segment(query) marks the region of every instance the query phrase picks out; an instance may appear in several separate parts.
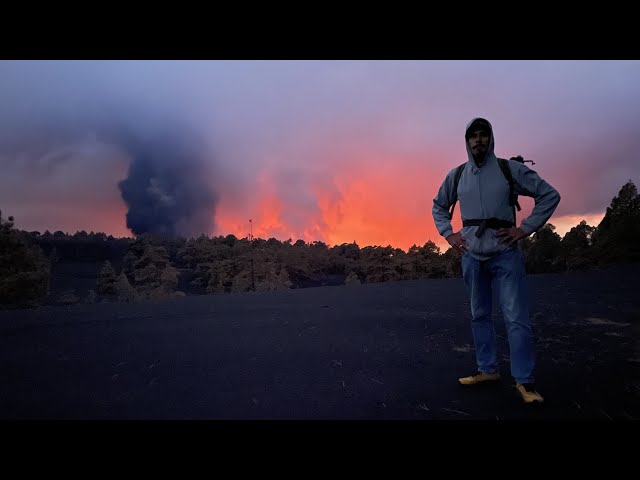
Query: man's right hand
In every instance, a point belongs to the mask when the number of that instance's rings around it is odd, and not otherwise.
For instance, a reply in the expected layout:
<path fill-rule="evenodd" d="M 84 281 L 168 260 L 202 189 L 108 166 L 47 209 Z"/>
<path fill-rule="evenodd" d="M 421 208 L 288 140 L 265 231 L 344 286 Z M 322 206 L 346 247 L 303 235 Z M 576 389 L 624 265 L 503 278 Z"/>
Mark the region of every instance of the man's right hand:
<path fill-rule="evenodd" d="M 467 252 L 467 246 L 466 241 L 463 237 L 461 231 L 460 232 L 454 233 L 446 237 L 447 242 L 453 247 L 456 252 L 462 254 Z"/>

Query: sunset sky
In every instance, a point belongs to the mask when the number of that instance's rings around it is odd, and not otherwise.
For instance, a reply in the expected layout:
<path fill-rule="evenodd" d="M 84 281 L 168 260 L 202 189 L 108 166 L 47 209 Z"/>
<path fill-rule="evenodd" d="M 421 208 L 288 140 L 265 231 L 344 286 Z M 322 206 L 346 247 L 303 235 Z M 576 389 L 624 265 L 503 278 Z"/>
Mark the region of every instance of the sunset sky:
<path fill-rule="evenodd" d="M 164 178 L 187 176 L 182 188 L 208 191 L 188 200 L 205 206 L 207 234 L 247 236 L 251 217 L 254 237 L 317 241 L 332 245 L 355 241 L 360 245 L 390 245 L 404 249 L 432 240 L 442 247 L 447 244 L 437 233 L 431 214 L 432 201 L 447 171 L 465 161 L 464 127 L 471 118 L 482 115 L 493 123 L 497 156 L 521 155 L 536 162 L 533 168 L 562 194 L 562 201 L 550 221 L 561 236 L 583 219 L 597 226 L 612 198 L 629 178 L 639 185 L 640 159 L 635 151 L 640 129 L 640 61 L 283 61 L 0 61 L 0 208 L 4 216 L 14 215 L 17 227 L 25 230 L 100 231 L 117 236 L 131 236 L 126 220 L 127 206 L 117 185 L 127 177 L 131 162 L 142 150 L 152 165 L 157 154 L 174 167 Z M 533 209 L 533 199 L 522 199 L 518 222 Z M 123 128 L 145 149 L 133 150 L 131 141 L 121 142 Z M 181 159 L 188 143 L 198 161 Z"/>

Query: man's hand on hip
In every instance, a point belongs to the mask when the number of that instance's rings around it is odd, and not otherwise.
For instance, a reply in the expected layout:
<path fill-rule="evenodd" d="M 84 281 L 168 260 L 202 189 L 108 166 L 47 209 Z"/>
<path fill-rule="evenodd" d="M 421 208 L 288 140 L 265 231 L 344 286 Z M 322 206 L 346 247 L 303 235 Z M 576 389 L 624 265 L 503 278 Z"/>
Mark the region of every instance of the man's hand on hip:
<path fill-rule="evenodd" d="M 528 236 L 520 228 L 516 227 L 511 227 L 509 228 L 505 228 L 497 229 L 497 236 L 504 238 L 508 245 L 512 245 L 519 240 Z"/>
<path fill-rule="evenodd" d="M 454 233 L 446 237 L 447 242 L 453 247 L 455 251 L 461 254 L 467 252 L 467 246 L 466 241 L 462 235 L 460 230 L 460 232 Z"/>

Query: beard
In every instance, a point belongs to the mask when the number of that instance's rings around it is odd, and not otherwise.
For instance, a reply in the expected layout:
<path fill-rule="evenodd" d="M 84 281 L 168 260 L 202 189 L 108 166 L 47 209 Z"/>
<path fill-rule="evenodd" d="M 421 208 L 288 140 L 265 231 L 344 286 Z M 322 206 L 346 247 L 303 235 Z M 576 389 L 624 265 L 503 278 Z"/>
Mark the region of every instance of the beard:
<path fill-rule="evenodd" d="M 484 159 L 488 150 L 488 148 L 485 144 L 480 146 L 475 147 L 477 148 L 472 149 L 472 154 L 474 158 L 476 161 L 480 161 Z"/>

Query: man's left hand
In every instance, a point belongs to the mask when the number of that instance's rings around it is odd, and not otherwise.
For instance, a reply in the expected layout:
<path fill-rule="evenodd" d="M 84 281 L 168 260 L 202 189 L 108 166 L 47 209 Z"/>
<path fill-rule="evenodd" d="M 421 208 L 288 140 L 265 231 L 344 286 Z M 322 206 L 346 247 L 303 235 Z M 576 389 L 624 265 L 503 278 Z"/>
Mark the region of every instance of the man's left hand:
<path fill-rule="evenodd" d="M 508 245 L 512 245 L 519 240 L 528 236 L 520 228 L 516 227 L 512 227 L 510 228 L 505 228 L 497 229 L 497 236 L 504 238 Z"/>

